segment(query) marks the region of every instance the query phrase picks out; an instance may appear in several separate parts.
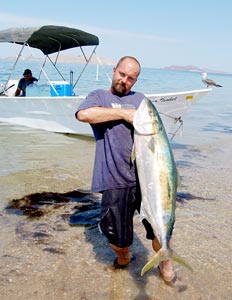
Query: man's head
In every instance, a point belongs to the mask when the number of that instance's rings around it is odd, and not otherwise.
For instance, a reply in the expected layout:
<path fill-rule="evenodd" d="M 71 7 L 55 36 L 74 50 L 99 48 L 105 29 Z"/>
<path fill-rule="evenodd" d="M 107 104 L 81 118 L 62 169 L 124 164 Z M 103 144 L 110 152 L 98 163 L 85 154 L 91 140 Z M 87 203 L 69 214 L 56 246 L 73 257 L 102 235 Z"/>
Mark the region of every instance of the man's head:
<path fill-rule="evenodd" d="M 129 56 L 125 56 L 120 59 L 116 66 L 113 70 L 113 75 L 111 89 L 110 89 L 112 93 L 121 96 L 127 95 L 131 90 L 131 89 L 136 82 L 138 77 L 140 73 L 141 68 L 140 64 L 136 58 Z"/>
<path fill-rule="evenodd" d="M 32 73 L 30 69 L 25 69 L 23 75 L 26 80 L 28 80 L 32 77 Z"/>

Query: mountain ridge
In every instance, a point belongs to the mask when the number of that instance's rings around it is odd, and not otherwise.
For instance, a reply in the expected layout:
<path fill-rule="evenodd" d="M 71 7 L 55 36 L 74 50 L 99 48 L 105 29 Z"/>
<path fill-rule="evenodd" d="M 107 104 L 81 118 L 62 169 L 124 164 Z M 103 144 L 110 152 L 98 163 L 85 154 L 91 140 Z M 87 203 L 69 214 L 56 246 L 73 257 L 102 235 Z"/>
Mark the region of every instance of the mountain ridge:
<path fill-rule="evenodd" d="M 168 70 L 183 71 L 200 72 L 205 72 L 219 74 L 228 74 L 230 73 L 220 70 L 215 70 L 207 68 L 202 68 L 192 65 L 187 65 L 183 66 L 179 65 L 170 65 L 172 66 L 167 66 L 162 68 Z"/>

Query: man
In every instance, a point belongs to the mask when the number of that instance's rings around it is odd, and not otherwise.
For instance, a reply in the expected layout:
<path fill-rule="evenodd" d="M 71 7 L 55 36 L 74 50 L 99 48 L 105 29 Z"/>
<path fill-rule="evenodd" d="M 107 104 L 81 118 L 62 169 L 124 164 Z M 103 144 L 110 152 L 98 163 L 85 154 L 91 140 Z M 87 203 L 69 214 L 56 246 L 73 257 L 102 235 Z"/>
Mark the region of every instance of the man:
<path fill-rule="evenodd" d="M 39 80 L 32 76 L 32 73 L 30 69 L 25 69 L 25 70 L 23 74 L 24 77 L 19 80 L 18 86 L 15 93 L 15 96 L 26 96 L 26 87 L 29 85 L 34 83 L 38 81 Z"/>
<path fill-rule="evenodd" d="M 133 123 L 134 113 L 145 96 L 141 93 L 131 91 L 139 76 L 141 67 L 137 59 L 129 56 L 125 56 L 120 59 L 113 71 L 112 83 L 109 91 L 103 90 L 96 90 L 90 93 L 79 107 L 76 113 L 76 118 L 80 121 L 90 123 L 96 140 L 96 151 L 92 184 L 92 191 L 102 193 L 102 198 L 101 219 L 99 225 L 100 229 L 109 241 L 111 247 L 115 252 L 117 256 L 114 262 L 115 269 L 124 268 L 130 263 L 131 259 L 129 251 L 129 247 L 133 241 L 133 218 L 135 210 L 140 210 L 141 196 L 137 177 L 135 164 L 131 164 L 131 155 L 133 143 Z M 159 268 L 161 274 L 166 283 L 170 284 L 174 283 L 175 275 L 170 261 L 164 261 L 160 263 Z M 143 223 L 147 231 L 147 238 L 151 239 L 153 248 L 156 252 L 160 249 L 160 245 L 149 223 L 145 220 Z"/>

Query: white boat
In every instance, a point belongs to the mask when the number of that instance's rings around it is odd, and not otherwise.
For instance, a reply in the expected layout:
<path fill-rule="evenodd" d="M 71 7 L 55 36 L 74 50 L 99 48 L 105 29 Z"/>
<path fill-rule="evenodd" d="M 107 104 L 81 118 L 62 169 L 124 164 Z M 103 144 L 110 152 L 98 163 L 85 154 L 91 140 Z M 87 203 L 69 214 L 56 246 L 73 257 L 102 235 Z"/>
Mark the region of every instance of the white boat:
<path fill-rule="evenodd" d="M 11 74 L 5 84 L 0 97 L 0 122 L 2 122 L 55 132 L 60 133 L 66 133 L 92 136 L 92 131 L 90 125 L 76 120 L 75 115 L 76 110 L 80 103 L 84 100 L 85 96 L 76 96 L 74 93 L 74 88 L 79 78 L 74 83 L 71 75 L 69 82 L 60 74 L 63 80 L 58 82 L 50 80 L 47 75 L 44 68 L 45 64 L 48 61 L 59 71 L 55 66 L 61 51 L 76 47 L 80 48 L 86 62 L 81 75 L 86 66 L 90 61 L 99 43 L 98 37 L 89 33 L 77 29 L 60 26 L 47 25 L 49 26 L 22 28 L 13 28 L 0 31 L 0 42 L 6 42 L 20 44 L 22 48 L 17 58 Z M 212 89 L 203 89 L 173 93 L 151 94 L 146 94 L 155 104 L 162 118 L 171 139 L 182 125 L 182 116 L 191 106 L 195 102 L 210 91 Z M 26 97 L 15 97 L 14 93 L 17 86 L 17 81 L 11 78 L 16 64 L 20 57 L 23 50 L 27 46 L 39 49 L 43 52 L 45 59 L 40 71 L 46 78 L 50 86 L 50 95 L 42 95 L 39 85 L 27 87 Z M 91 54 L 87 57 L 83 48 L 89 46 L 93 47 Z M 58 54 L 54 62 L 49 55 L 54 53 Z"/>

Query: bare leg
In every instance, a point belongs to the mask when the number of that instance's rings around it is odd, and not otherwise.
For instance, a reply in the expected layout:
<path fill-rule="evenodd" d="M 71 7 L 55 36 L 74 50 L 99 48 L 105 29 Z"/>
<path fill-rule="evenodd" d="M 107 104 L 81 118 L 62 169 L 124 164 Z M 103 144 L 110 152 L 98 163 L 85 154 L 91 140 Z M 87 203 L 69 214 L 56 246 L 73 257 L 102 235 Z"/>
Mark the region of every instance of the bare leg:
<path fill-rule="evenodd" d="M 117 255 L 117 261 L 119 265 L 126 265 L 130 263 L 130 259 L 131 259 L 129 252 L 129 247 L 121 248 L 116 246 L 112 244 L 110 244 L 111 248 L 114 250 Z"/>
<path fill-rule="evenodd" d="M 166 260 L 161 262 L 160 261 L 159 267 L 161 275 L 165 282 L 170 282 L 175 278 L 175 274 L 173 270 L 172 263 L 170 260 Z M 159 251 L 159 250 L 161 247 L 159 242 L 157 238 L 155 237 L 152 242 L 152 246 L 155 252 Z"/>

